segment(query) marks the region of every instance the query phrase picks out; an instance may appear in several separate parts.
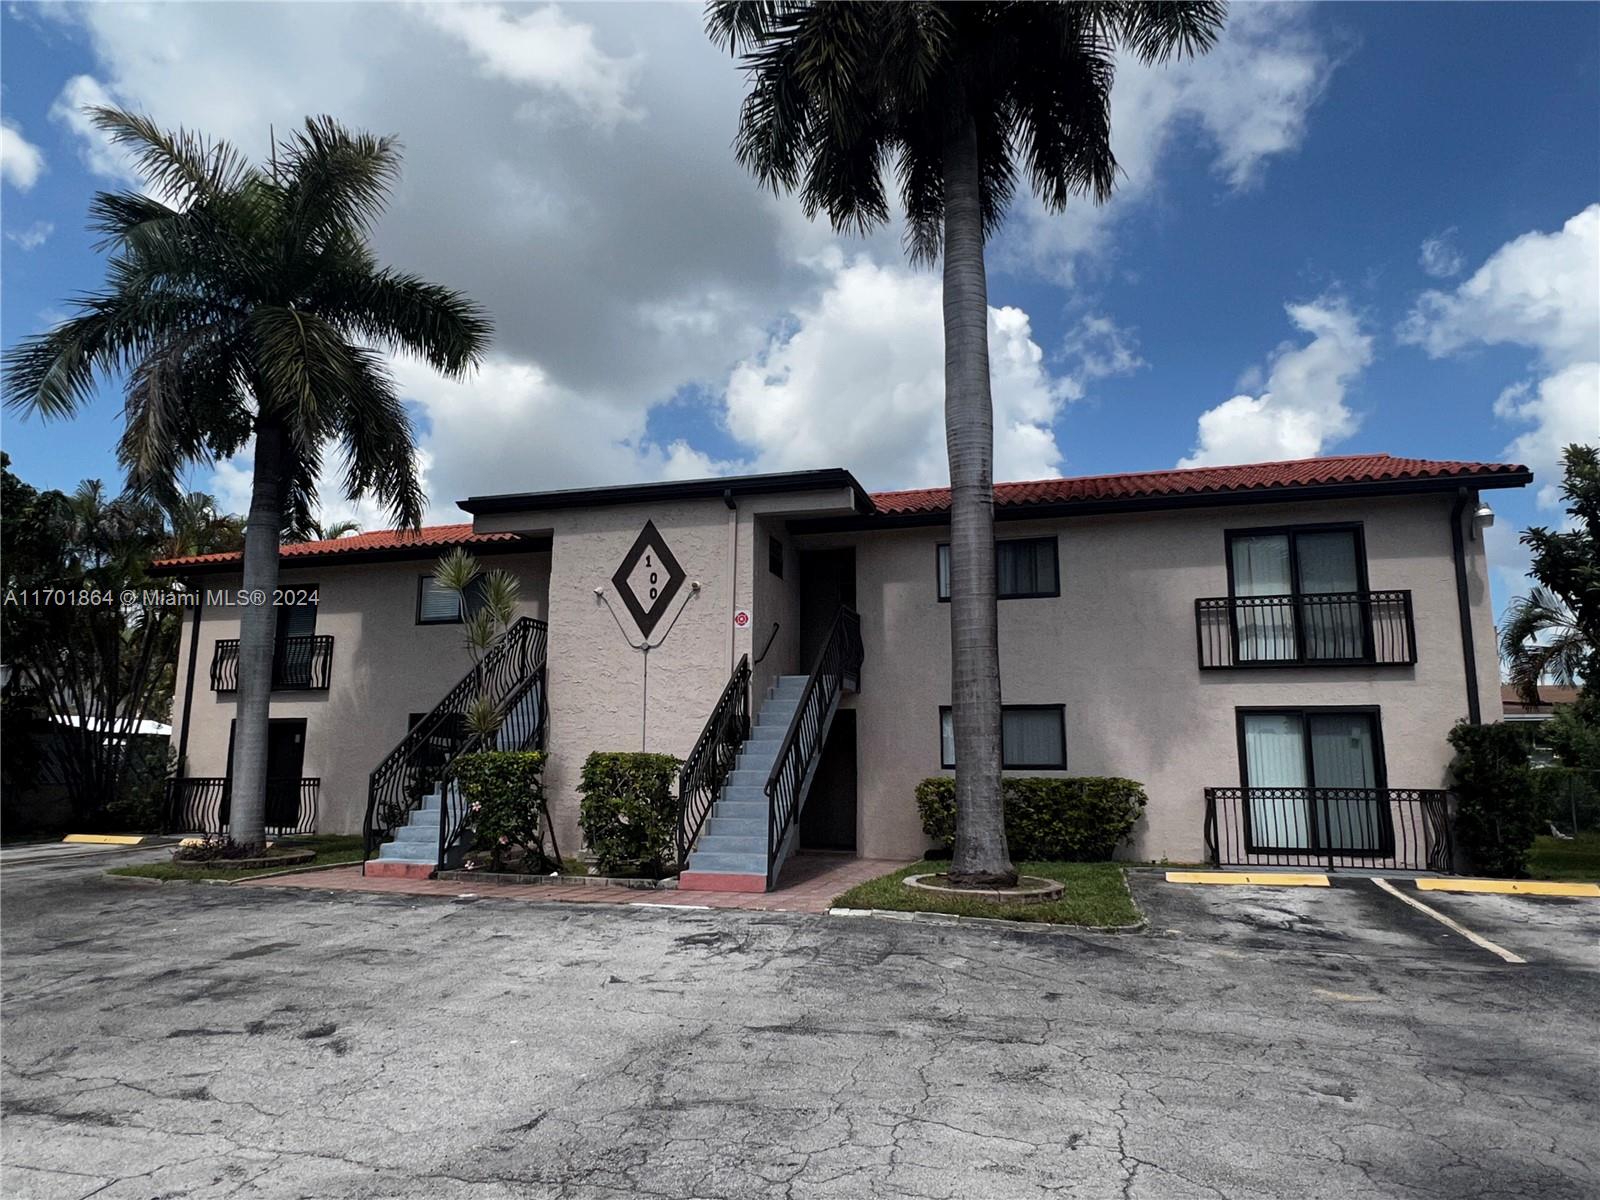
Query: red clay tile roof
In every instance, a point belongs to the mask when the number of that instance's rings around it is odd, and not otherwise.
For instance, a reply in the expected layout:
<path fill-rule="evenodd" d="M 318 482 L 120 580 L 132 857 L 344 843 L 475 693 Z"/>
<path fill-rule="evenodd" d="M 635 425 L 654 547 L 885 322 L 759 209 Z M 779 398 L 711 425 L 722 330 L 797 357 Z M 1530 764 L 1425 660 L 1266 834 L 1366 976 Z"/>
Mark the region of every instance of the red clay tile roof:
<path fill-rule="evenodd" d="M 1291 489 L 1320 486 L 1524 474 L 1527 468 L 1510 464 L 1396 458 L 1382 453 L 1274 462 L 995 484 L 996 507 L 1009 508 L 1077 502 L 1115 501 Z M 872 494 L 878 512 L 888 514 L 936 513 L 948 509 L 950 501 L 947 487 Z"/>
<path fill-rule="evenodd" d="M 513 533 L 474 533 L 471 522 L 422 527 L 418 532 L 387 530 L 356 534 L 331 540 L 286 544 L 280 548 L 280 559 L 336 557 L 354 553 L 444 549 L 459 545 L 471 545 L 518 542 L 521 536 Z M 180 567 L 211 566 L 242 562 L 242 552 L 234 551 L 155 561 L 151 566 L 159 571 Z"/>
<path fill-rule="evenodd" d="M 1510 684 L 1502 684 L 1501 691 L 1503 705 L 1509 710 L 1520 712 L 1549 710 L 1558 705 L 1573 704 L 1578 696 L 1579 690 L 1576 686 L 1545 684 L 1540 684 L 1538 689 L 1540 702 L 1537 708 L 1522 700 L 1515 686 Z"/>

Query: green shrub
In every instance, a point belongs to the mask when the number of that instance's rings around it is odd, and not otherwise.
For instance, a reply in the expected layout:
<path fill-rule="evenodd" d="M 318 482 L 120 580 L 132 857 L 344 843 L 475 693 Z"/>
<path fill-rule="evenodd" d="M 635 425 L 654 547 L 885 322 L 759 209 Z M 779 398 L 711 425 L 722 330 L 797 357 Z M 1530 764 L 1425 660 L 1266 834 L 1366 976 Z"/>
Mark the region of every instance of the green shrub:
<path fill-rule="evenodd" d="M 1006 836 L 1011 856 L 1017 861 L 1103 861 L 1111 858 L 1116 848 L 1126 840 L 1148 804 L 1142 785 L 1132 780 L 1110 777 L 1051 778 L 1006 776 L 1002 781 Z M 955 780 L 951 776 L 927 778 L 916 787 L 916 802 L 925 832 L 947 851 L 954 843 L 956 821 Z"/>
<path fill-rule="evenodd" d="M 545 864 L 542 819 L 544 803 L 542 773 L 546 755 L 539 751 L 486 751 L 461 755 L 452 766 L 474 835 L 473 848 L 467 862 L 468 869 L 504 870 L 509 862 L 517 862 L 526 870 L 541 870 Z"/>
<path fill-rule="evenodd" d="M 578 789 L 581 794 L 580 821 L 585 840 L 602 875 L 640 874 L 654 877 L 663 874 L 674 859 L 679 804 L 673 786 L 681 761 L 664 753 L 590 753 L 584 764 Z"/>
<path fill-rule="evenodd" d="M 1473 725 L 1461 722 L 1447 736 L 1456 753 L 1450 767 L 1457 801 L 1456 842 L 1473 870 L 1493 875 L 1519 877 L 1527 875 L 1527 857 L 1538 831 L 1541 807 L 1529 766 L 1526 740 L 1514 727 L 1505 724 Z"/>

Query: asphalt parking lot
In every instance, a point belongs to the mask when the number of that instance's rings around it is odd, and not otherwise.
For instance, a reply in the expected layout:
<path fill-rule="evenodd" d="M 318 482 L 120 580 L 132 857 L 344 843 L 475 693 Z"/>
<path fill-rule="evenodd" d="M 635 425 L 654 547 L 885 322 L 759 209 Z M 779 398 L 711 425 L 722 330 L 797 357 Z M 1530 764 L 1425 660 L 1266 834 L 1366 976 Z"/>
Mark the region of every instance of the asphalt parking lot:
<path fill-rule="evenodd" d="M 23 1198 L 334 1197 L 1046 1197 L 1592 1197 L 1600 1194 L 1594 1127 L 1597 1081 L 1600 903 L 1429 894 L 1426 902 L 1527 960 L 1513 965 L 1359 878 L 1326 889 L 1184 888 L 1138 872 L 1132 885 L 1152 924 L 1146 934 L 1086 935 L 859 918 L 109 883 L 83 862 L 2 868 L 4 1132 L 0 1192 Z"/>

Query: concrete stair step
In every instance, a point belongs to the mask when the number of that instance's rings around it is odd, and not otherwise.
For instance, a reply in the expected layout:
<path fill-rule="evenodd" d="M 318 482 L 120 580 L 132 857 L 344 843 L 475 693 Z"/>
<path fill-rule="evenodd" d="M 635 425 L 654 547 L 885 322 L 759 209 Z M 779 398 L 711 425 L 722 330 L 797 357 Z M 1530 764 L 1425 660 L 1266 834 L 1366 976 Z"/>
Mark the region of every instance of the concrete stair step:
<path fill-rule="evenodd" d="M 760 838 L 764 843 L 767 832 L 767 819 L 764 815 L 740 816 L 712 815 L 704 826 L 703 837 L 716 837 L 727 836 Z"/>
<path fill-rule="evenodd" d="M 689 869 L 693 871 L 714 872 L 766 876 L 766 859 L 764 850 L 759 854 L 713 854 L 696 851 L 690 855 Z"/>
<path fill-rule="evenodd" d="M 758 793 L 756 797 L 747 799 L 725 797 L 717 802 L 711 811 L 711 818 L 756 819 L 766 822 L 768 811 L 768 805 L 764 796 Z"/>
<path fill-rule="evenodd" d="M 417 847 L 409 844 L 391 842 L 383 844 L 379 849 L 378 858 L 382 861 L 424 863 L 431 865 L 436 862 L 436 852 L 425 853 Z"/>
<path fill-rule="evenodd" d="M 696 849 L 696 854 L 760 856 L 764 863 L 766 851 L 766 836 L 733 836 L 707 833 L 702 835 Z"/>

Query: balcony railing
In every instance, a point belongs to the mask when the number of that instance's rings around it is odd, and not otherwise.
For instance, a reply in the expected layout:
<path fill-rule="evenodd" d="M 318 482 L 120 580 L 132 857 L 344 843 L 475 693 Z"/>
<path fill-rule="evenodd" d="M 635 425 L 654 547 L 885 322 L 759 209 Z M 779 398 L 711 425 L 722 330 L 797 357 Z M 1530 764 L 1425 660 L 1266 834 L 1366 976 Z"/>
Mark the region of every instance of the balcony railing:
<path fill-rule="evenodd" d="M 331 635 L 307 635 L 283 638 L 277 643 L 274 656 L 272 686 L 274 690 L 327 690 L 330 682 L 334 639 Z M 239 639 L 221 639 L 216 642 L 211 668 L 211 687 L 216 692 L 234 692 L 238 688 Z"/>
<path fill-rule="evenodd" d="M 1208 598 L 1196 600 L 1197 644 L 1201 669 L 1227 669 L 1296 666 L 1406 665 L 1416 663 L 1416 642 L 1410 591 L 1393 591 Z"/>
<path fill-rule="evenodd" d="M 231 801 L 231 777 L 203 777 L 169 781 L 167 830 L 176 833 L 192 833 L 219 836 L 229 832 Z M 265 822 L 267 836 L 274 837 L 313 833 L 316 827 L 320 779 L 286 777 L 267 780 Z"/>
<path fill-rule="evenodd" d="M 1205 840 L 1210 861 L 1217 866 L 1281 866 L 1452 872 L 1454 857 L 1449 793 L 1440 790 L 1406 789 L 1219 787 L 1206 789 Z"/>

